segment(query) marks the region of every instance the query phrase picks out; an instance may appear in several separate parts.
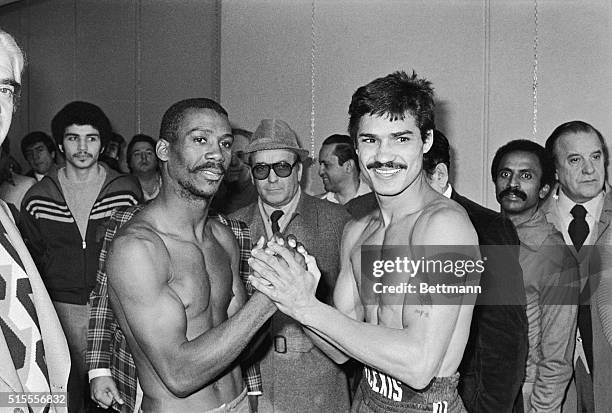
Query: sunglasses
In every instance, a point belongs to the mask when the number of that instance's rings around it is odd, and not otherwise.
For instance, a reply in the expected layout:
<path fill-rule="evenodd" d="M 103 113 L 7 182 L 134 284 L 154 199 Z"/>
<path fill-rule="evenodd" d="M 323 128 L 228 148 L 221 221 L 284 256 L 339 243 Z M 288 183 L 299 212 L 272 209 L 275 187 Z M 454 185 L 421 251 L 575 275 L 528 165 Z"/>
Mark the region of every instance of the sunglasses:
<path fill-rule="evenodd" d="M 290 176 L 295 165 L 299 162 L 296 160 L 293 164 L 283 161 L 272 164 L 262 163 L 258 163 L 252 167 L 252 174 L 255 179 L 260 180 L 264 180 L 268 178 L 271 169 L 273 169 L 276 175 L 280 178 L 284 178 Z"/>

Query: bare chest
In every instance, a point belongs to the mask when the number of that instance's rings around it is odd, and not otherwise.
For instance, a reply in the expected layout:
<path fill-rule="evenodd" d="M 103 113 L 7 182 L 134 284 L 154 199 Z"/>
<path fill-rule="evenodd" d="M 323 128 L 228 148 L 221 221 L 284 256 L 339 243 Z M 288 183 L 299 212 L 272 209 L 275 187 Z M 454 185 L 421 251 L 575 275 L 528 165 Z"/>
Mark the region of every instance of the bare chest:
<path fill-rule="evenodd" d="M 199 245 L 195 243 L 172 241 L 166 243 L 170 255 L 171 267 L 171 272 L 168 283 L 169 287 L 175 292 L 183 304 L 188 319 L 194 319 L 204 313 L 209 313 L 216 320 L 227 318 L 227 310 L 232 294 L 232 282 L 233 278 L 230 258 L 226 251 L 216 242 L 208 242 L 204 245 Z"/>
<path fill-rule="evenodd" d="M 371 323 L 396 328 L 404 328 L 405 297 L 411 281 L 409 272 L 396 271 L 397 258 L 411 257 L 411 234 L 414 222 L 410 220 L 385 227 L 381 225 L 369 225 L 351 251 L 350 261 L 362 303 L 364 307 L 366 321 Z"/>

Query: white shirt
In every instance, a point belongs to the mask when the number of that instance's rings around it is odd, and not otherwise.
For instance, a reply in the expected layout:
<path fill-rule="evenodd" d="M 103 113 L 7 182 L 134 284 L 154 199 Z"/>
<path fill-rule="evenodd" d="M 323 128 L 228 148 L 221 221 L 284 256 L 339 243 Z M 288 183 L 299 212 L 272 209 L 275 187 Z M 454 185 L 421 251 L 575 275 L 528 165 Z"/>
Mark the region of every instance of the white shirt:
<path fill-rule="evenodd" d="M 371 190 L 369 186 L 362 180 L 361 179 L 356 193 L 351 199 L 353 199 L 365 194 L 366 194 L 372 191 Z M 339 202 L 336 197 L 336 193 L 329 191 L 331 192 L 327 192 L 320 196 L 321 199 L 324 199 L 333 203 L 338 204 L 339 204 Z M 350 199 L 346 201 L 350 201 Z"/>
<path fill-rule="evenodd" d="M 279 220 L 278 223 L 281 233 L 283 232 L 286 227 L 293 218 L 299 201 L 301 196 L 301 190 L 298 186 L 298 190 L 292 200 L 287 204 L 281 207 L 274 207 L 264 203 L 260 196 L 258 199 L 259 210 L 263 221 L 266 232 L 266 235 L 268 239 L 273 235 L 272 230 L 270 216 L 276 210 L 282 210 L 283 214 Z M 253 241 L 257 243 L 257 240 Z"/>
<path fill-rule="evenodd" d="M 569 235 L 568 229 L 571 222 L 574 219 L 570 211 L 577 203 L 573 201 L 559 188 L 553 196 L 556 200 L 561 222 L 561 226 L 560 230 L 567 245 L 574 245 Z M 589 227 L 589 233 L 583 245 L 592 245 L 592 241 L 594 236 L 596 226 L 599 220 L 603 205 L 605 194 L 604 190 L 590 200 L 581 204 L 586 209 L 587 213 L 585 219 Z"/>

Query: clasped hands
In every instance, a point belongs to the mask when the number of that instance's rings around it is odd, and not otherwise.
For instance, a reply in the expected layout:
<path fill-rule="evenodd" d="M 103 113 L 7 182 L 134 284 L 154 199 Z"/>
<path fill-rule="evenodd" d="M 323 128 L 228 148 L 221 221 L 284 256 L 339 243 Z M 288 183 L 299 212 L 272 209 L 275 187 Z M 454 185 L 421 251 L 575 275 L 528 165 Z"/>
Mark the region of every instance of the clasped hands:
<path fill-rule="evenodd" d="M 253 270 L 253 274 L 249 278 L 252 286 L 273 301 L 279 310 L 300 322 L 300 316 L 306 308 L 316 303 L 315 293 L 321 274 L 314 257 L 307 252 L 303 245 L 296 240 L 295 236 L 290 235 L 285 239 L 280 234 L 276 234 L 266 243 L 262 237 L 252 251 L 249 260 L 249 264 Z"/>

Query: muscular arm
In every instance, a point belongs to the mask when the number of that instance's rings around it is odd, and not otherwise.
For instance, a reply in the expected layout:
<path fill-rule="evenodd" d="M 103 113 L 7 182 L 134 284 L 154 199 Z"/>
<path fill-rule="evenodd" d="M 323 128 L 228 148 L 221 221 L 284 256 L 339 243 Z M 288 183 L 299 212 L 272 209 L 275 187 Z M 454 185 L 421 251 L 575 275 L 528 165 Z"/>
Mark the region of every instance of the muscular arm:
<path fill-rule="evenodd" d="M 178 397 L 184 397 L 202 388 L 219 376 L 238 357 L 253 335 L 273 313 L 275 309 L 271 302 L 261 294 L 255 294 L 242 309 L 238 310 L 226 321 L 190 340 L 186 337 L 187 321 L 184 307 L 180 299 L 167 283 L 170 275 L 169 256 L 162 241 L 154 235 L 143 236 L 129 234 L 118 237 L 112 245 L 108 260 L 109 297 L 123 330 L 131 332 L 137 344 L 167 388 Z"/>
<path fill-rule="evenodd" d="M 352 268 L 343 259 L 342 270 L 353 277 L 352 286 L 349 292 L 340 291 L 335 294 L 335 302 L 346 314 L 312 298 L 304 301 L 299 300 L 289 315 L 326 338 L 345 354 L 395 377 L 415 388 L 424 388 L 436 374 L 446 353 L 461 306 L 437 305 L 428 307 L 426 316 L 404 318 L 404 329 L 394 328 L 366 323 L 351 317 L 363 314 L 363 307 L 355 305 L 354 292 L 356 288 Z M 412 241 L 416 244 L 425 245 L 477 245 L 476 235 L 466 216 L 456 211 L 447 211 L 431 217 L 423 226 L 428 229 Z M 347 282 L 337 288 L 347 288 L 351 285 Z M 253 282 L 256 289 L 261 287 L 260 282 Z M 347 242 L 342 248 L 352 248 Z M 415 309 L 411 306 L 403 309 L 410 311 Z M 288 311 L 284 306 L 278 306 L 283 311 Z M 283 256 L 287 261 L 292 258 Z"/>
<path fill-rule="evenodd" d="M 335 308 L 343 314 L 355 320 L 364 321 L 364 312 L 356 282 L 354 277 L 350 260 L 351 249 L 355 244 L 363 227 L 359 222 L 351 222 L 346 225 L 342 238 L 340 251 L 341 257 L 341 267 L 334 290 L 333 297 L 333 303 Z M 336 363 L 341 365 L 350 359 L 335 343 L 333 339 L 321 331 L 306 326 L 305 331 L 311 339 L 315 345 Z"/>

